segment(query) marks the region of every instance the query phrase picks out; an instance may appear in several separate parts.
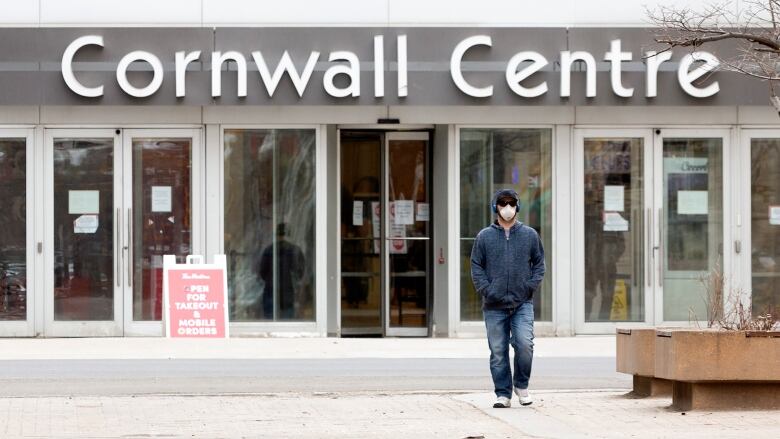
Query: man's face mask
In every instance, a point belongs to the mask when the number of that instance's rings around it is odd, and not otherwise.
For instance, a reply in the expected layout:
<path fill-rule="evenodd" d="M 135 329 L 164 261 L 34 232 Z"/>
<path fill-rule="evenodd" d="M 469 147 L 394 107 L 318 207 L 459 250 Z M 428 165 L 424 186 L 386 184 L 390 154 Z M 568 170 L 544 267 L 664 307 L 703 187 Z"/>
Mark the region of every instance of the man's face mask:
<path fill-rule="evenodd" d="M 502 218 L 506 221 L 510 221 L 515 217 L 516 211 L 516 204 L 517 204 L 515 200 L 500 200 L 498 204 L 499 208 L 499 212 Z"/>

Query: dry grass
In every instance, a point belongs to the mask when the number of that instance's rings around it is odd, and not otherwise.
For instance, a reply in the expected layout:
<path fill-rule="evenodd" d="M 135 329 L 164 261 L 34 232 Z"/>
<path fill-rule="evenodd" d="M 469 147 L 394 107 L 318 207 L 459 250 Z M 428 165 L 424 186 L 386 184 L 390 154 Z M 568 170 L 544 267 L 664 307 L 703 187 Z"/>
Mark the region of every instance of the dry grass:
<path fill-rule="evenodd" d="M 780 316 L 775 312 L 769 309 L 762 312 L 754 314 L 752 304 L 746 302 L 745 298 L 750 296 L 742 289 L 728 287 L 727 279 L 718 260 L 710 271 L 701 275 L 698 279 L 704 288 L 703 299 L 705 304 L 707 328 L 711 328 L 732 331 L 763 331 L 780 330 Z M 692 309 L 688 309 L 691 322 L 700 327 L 700 320 Z"/>

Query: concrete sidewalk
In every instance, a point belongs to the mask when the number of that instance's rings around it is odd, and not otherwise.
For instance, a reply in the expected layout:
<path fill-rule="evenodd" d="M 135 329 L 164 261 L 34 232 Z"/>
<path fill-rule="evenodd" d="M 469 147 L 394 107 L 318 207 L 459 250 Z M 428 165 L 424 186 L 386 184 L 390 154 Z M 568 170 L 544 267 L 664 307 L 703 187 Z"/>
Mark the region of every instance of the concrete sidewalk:
<path fill-rule="evenodd" d="M 532 406 L 492 409 L 492 394 L 414 393 L 280 394 L 193 396 L 151 395 L 132 397 L 46 397 L 0 398 L 0 438 L 74 438 L 89 437 L 112 438 L 172 437 L 224 438 L 255 437 L 293 438 L 504 438 L 508 439 L 536 437 L 560 439 L 611 438 L 619 439 L 630 438 L 774 438 L 780 430 L 780 417 L 776 411 L 689 412 L 685 414 L 668 410 L 669 401 L 665 399 L 631 399 L 618 392 L 534 392 L 536 400 Z"/>
<path fill-rule="evenodd" d="M 0 360 L 89 359 L 322 359 L 355 358 L 484 358 L 489 354 L 486 340 L 481 338 L 458 339 L 454 338 L 234 338 L 222 340 L 198 340 L 155 338 L 57 338 L 51 339 L 0 339 Z M 615 357 L 615 336 L 579 336 L 575 337 L 548 337 L 535 339 L 535 354 L 536 358 L 589 357 Z"/>
<path fill-rule="evenodd" d="M 703 411 L 681 412 L 670 410 L 671 398 L 634 398 L 626 396 L 626 391 L 533 391 L 535 402 L 529 407 L 514 406 L 509 409 L 492 409 L 494 395 L 486 393 L 458 395 L 455 399 L 466 402 L 485 413 L 510 425 L 523 435 L 555 439 L 612 438 L 617 439 L 632 438 L 698 438 L 702 439 L 725 438 L 776 438 L 780 432 L 780 411 Z"/>

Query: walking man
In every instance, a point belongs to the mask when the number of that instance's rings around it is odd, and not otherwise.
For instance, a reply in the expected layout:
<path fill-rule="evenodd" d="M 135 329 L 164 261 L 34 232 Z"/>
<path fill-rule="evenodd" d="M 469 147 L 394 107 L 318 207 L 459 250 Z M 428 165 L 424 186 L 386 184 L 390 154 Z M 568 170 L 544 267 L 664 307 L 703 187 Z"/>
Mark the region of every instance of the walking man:
<path fill-rule="evenodd" d="M 490 368 L 497 398 L 493 408 L 507 408 L 511 406 L 512 389 L 517 394 L 521 405 L 530 405 L 533 401 L 528 391 L 533 355 L 533 324 L 534 320 L 533 295 L 542 282 L 545 272 L 544 251 L 540 238 L 534 229 L 516 220 L 519 203 L 518 195 L 513 189 L 501 189 L 494 195 L 491 205 L 493 213 L 498 215 L 496 221 L 478 233 L 471 254 L 471 275 L 476 291 L 482 296 L 483 310 L 490 353 Z M 514 377 L 509 363 L 509 343 L 514 349 Z"/>

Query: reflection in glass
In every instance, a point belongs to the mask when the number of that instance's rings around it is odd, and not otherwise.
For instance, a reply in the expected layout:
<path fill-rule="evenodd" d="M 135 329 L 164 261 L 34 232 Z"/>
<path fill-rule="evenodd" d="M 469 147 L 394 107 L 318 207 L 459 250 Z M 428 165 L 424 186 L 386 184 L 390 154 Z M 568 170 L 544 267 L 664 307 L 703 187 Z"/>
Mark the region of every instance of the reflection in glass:
<path fill-rule="evenodd" d="M 390 267 L 390 316 L 390 327 L 427 327 L 427 303 L 429 280 L 427 273 L 427 262 L 430 258 L 429 251 L 429 242 L 425 240 L 396 240 L 391 242 L 390 246 L 395 248 L 389 249 Z"/>
<path fill-rule="evenodd" d="M 315 131 L 310 129 L 229 129 L 224 131 L 224 249 L 228 257 L 229 275 L 228 281 L 231 321 L 273 320 L 278 321 L 313 321 L 315 316 L 314 291 L 315 256 Z"/>
<path fill-rule="evenodd" d="M 752 308 L 754 315 L 774 311 L 774 315 L 780 314 L 780 172 L 780 139 L 751 139 L 751 199 L 752 213 L 751 217 L 752 249 Z"/>
<path fill-rule="evenodd" d="M 27 299 L 26 228 L 26 139 L 0 139 L 0 197 L 3 201 L 4 208 L 0 210 L 0 277 L 0 320 L 26 320 L 27 310 Z"/>
<path fill-rule="evenodd" d="M 114 139 L 55 139 L 53 145 L 54 203 L 54 320 L 102 321 L 113 320 L 114 288 L 114 213 Z"/>
<path fill-rule="evenodd" d="M 722 142 L 720 138 L 697 139 L 677 138 L 665 138 L 663 142 L 663 228 L 661 256 L 663 263 L 663 320 L 671 321 L 703 320 L 707 318 L 704 306 L 705 292 L 699 280 L 701 275 L 722 262 L 723 225 Z"/>
<path fill-rule="evenodd" d="M 137 321 L 162 320 L 162 255 L 172 254 L 177 256 L 177 262 L 183 263 L 191 248 L 191 139 L 132 139 L 133 165 L 133 319 Z"/>
<path fill-rule="evenodd" d="M 460 213 L 461 217 L 460 236 L 461 258 L 461 320 L 466 321 L 482 320 L 481 299 L 474 289 L 471 280 L 469 259 L 476 234 L 495 220 L 495 216 L 491 211 L 489 205 L 494 192 L 500 188 L 509 187 L 515 189 L 521 198 L 518 219 L 533 228 L 539 233 L 546 251 L 546 262 L 549 274 L 551 270 L 552 250 L 552 235 L 551 206 L 552 190 L 551 142 L 552 134 L 550 129 L 461 129 L 460 134 Z M 552 318 L 552 276 L 545 276 L 541 288 L 534 296 L 534 312 L 538 320 L 549 322 Z"/>
<path fill-rule="evenodd" d="M 588 138 L 584 140 L 584 229 L 585 321 L 644 321 L 644 255 L 643 236 L 645 215 L 643 209 L 643 138 L 610 139 Z"/>
<path fill-rule="evenodd" d="M 381 164 L 382 136 L 378 133 L 362 133 L 343 131 L 340 144 L 341 154 L 341 276 L 341 327 L 343 332 L 358 330 L 362 333 L 372 332 L 380 334 L 382 330 L 381 297 L 381 210 L 380 206 L 381 194 L 381 181 L 380 172 Z"/>
<path fill-rule="evenodd" d="M 426 238 L 430 237 L 430 196 L 428 188 L 428 142 L 424 140 L 389 140 L 388 153 L 388 193 L 387 238 Z M 428 327 L 427 308 L 430 280 L 428 274 L 430 240 L 389 239 L 386 243 L 390 261 L 389 266 L 389 322 L 391 327 Z"/>

